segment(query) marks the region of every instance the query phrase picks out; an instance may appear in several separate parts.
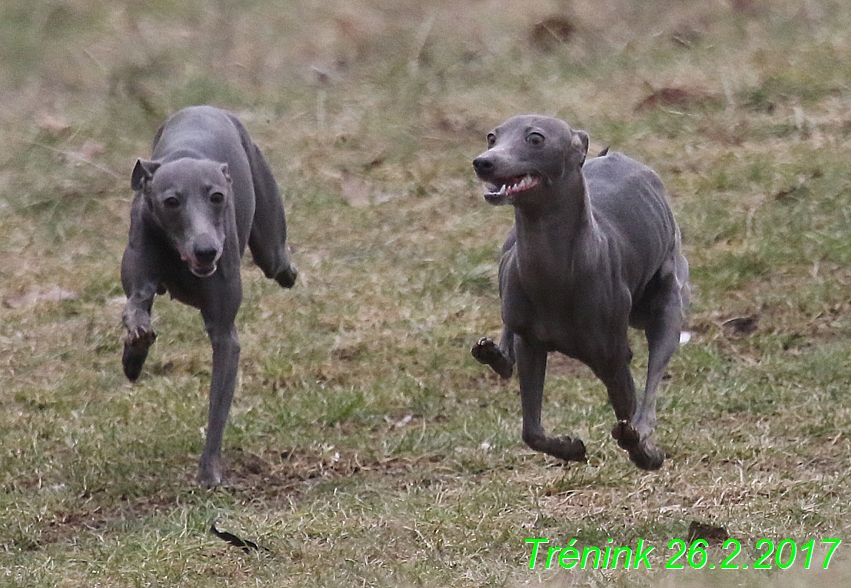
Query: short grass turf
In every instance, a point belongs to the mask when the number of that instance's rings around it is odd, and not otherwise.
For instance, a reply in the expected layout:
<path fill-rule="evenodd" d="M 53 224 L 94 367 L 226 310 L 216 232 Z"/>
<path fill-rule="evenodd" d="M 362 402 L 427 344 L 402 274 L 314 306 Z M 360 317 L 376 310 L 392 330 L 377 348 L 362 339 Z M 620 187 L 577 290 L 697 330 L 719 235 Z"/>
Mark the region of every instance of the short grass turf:
<path fill-rule="evenodd" d="M 357 0 L 345 3 L 60 0 L 38 3 L 9 0 L 0 7 L 0 571 L 3 586 L 744 586 L 817 587 L 851 583 L 849 446 L 851 358 L 851 175 L 851 7 L 839 0 L 698 2 L 603 0 L 593 3 L 485 0 L 470 3 Z M 589 463 L 565 465 L 524 448 L 516 380 L 504 383 L 468 356 L 475 340 L 500 333 L 496 276 L 499 247 L 512 221 L 511 210 L 488 207 L 470 166 L 490 127 L 522 111 L 558 116 L 591 133 L 593 153 L 608 146 L 652 165 L 668 186 L 692 270 L 691 341 L 674 356 L 660 395 L 658 441 L 672 456 L 659 473 L 636 470 L 609 435 L 614 417 L 602 386 L 582 365 L 556 356 L 550 359 L 544 408 L 547 430 L 580 436 L 589 448 Z M 154 305 L 157 340 L 139 383 L 127 384 L 120 367 L 122 293 L 118 272 L 128 226 L 130 170 L 167 114 L 201 102 L 236 111 L 268 158 L 285 193 L 293 257 L 302 274 L 295 289 L 285 292 L 244 261 L 245 300 L 238 321 L 242 350 L 240 381 L 225 439 L 226 486 L 207 492 L 192 481 L 203 442 L 211 353 L 197 312 L 161 297 Z M 636 547 L 654 547 L 639 570 L 604 564 L 561 568 L 555 547 Z M 733 541 L 678 554 L 692 522 L 724 528 Z M 212 526 L 258 545 L 245 551 L 208 532 Z M 641 383 L 647 354 L 636 333 L 634 373 Z M 549 539 L 530 570 L 531 538 Z M 843 540 L 823 570 L 832 538 Z"/>

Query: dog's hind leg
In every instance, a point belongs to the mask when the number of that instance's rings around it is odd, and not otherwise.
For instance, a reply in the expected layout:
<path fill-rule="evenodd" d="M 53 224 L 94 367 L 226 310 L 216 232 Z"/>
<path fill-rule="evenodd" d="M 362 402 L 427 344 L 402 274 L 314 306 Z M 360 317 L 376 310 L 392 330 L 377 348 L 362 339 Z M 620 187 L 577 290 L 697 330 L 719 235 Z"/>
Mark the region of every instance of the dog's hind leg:
<path fill-rule="evenodd" d="M 635 465 L 644 470 L 655 470 L 662 467 L 665 457 L 665 453 L 659 449 L 640 433 L 631 417 L 632 411 L 625 407 L 630 406 L 635 407 L 634 383 L 627 364 L 620 372 L 619 376 L 612 380 L 604 380 L 618 420 L 612 430 L 612 436 L 618 443 L 620 447 L 628 452 L 630 459 Z M 617 402 L 616 397 L 627 387 L 631 393 L 631 403 L 625 402 Z M 653 410 L 655 414 L 655 402 Z"/>
<path fill-rule="evenodd" d="M 664 461 L 665 454 L 640 435 L 633 424 L 633 418 L 636 411 L 636 398 L 634 382 L 629 366 L 633 354 L 626 343 L 620 352 L 590 367 L 606 386 L 609 398 L 618 420 L 612 430 L 612 435 L 622 449 L 627 451 L 632 462 L 639 467 L 646 470 L 660 469 Z"/>
<path fill-rule="evenodd" d="M 537 451 L 543 452 L 566 461 L 586 461 L 586 448 L 581 440 L 567 436 L 547 437 L 541 421 L 541 411 L 547 359 L 547 352 L 544 348 L 525 342 L 522 337 L 514 336 L 518 373 L 520 383 L 522 410 L 522 438 L 529 447 Z"/>
<path fill-rule="evenodd" d="M 471 350 L 471 354 L 478 362 L 490 366 L 502 379 L 509 379 L 513 374 L 515 362 L 514 349 L 514 333 L 505 326 L 500 342 L 498 346 L 492 339 L 485 337 L 481 338 Z"/>
<path fill-rule="evenodd" d="M 656 425 L 656 400 L 657 390 L 669 362 L 679 345 L 681 331 L 683 324 L 684 306 L 688 301 L 688 285 L 672 272 L 667 276 L 666 287 L 659 293 L 655 305 L 655 312 L 651 313 L 645 331 L 649 351 L 647 375 L 644 394 L 632 420 L 632 425 L 638 433 L 642 442 L 649 437 Z"/>
<path fill-rule="evenodd" d="M 655 470 L 661 468 L 666 454 L 647 439 L 652 432 L 655 421 L 655 391 L 665 367 L 661 362 L 663 356 L 658 353 L 654 355 L 651 346 L 650 369 L 659 368 L 658 379 L 654 370 L 653 380 L 648 379 L 648 387 L 641 404 L 637 406 L 634 382 L 629 369 L 629 360 L 622 362 L 621 368 L 608 375 L 600 376 L 607 388 L 608 394 L 618 420 L 612 430 L 612 435 L 622 449 L 627 451 L 632 462 L 643 470 Z M 668 354 L 665 363 L 671 358 Z"/>
<path fill-rule="evenodd" d="M 283 287 L 290 288 L 295 284 L 298 273 L 290 262 L 287 244 L 287 226 L 284 208 L 279 188 L 270 168 L 258 147 L 248 140 L 247 134 L 242 138 L 246 149 L 252 174 L 255 199 L 255 210 L 248 241 L 248 245 L 255 262 L 267 278 L 274 279 Z"/>
<path fill-rule="evenodd" d="M 656 399 L 657 389 L 664 375 L 666 367 L 678 346 L 682 321 L 680 308 L 671 305 L 664 315 L 659 317 L 646 329 L 646 335 L 649 351 L 647 377 L 644 396 L 636 411 L 633 421 L 633 425 L 639 433 L 642 439 L 646 438 L 652 433 L 656 423 Z"/>

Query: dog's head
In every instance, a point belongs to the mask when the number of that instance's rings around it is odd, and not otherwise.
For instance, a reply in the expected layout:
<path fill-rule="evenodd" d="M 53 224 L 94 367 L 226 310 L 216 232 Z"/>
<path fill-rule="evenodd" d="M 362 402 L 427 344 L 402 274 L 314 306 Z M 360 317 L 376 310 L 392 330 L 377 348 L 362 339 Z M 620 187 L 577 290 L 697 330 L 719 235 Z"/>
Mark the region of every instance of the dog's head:
<path fill-rule="evenodd" d="M 147 214 L 163 232 L 194 275 L 203 278 L 213 275 L 223 251 L 226 233 L 227 214 L 233 207 L 232 182 L 226 164 L 205 160 L 184 158 L 165 163 L 138 160 L 132 174 L 131 187 L 143 196 Z"/>
<path fill-rule="evenodd" d="M 487 135 L 488 150 L 474 159 L 473 166 L 478 176 L 486 185 L 485 199 L 492 204 L 519 204 L 532 198 L 545 188 L 563 180 L 571 174 L 580 174 L 587 154 L 589 142 L 587 132 L 573 129 L 566 123 L 558 119 L 535 115 L 521 115 L 510 118 Z"/>

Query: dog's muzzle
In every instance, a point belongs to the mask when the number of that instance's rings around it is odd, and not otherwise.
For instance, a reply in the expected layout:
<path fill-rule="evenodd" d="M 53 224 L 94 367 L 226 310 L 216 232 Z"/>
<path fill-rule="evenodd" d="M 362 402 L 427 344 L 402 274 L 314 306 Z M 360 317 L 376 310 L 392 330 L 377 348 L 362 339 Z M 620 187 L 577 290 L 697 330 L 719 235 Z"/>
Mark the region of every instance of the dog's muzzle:
<path fill-rule="evenodd" d="M 211 276 L 217 271 L 217 263 L 222 253 L 222 246 L 211 236 L 207 234 L 202 234 L 195 239 L 193 244 L 189 253 L 181 251 L 181 258 L 186 262 L 191 273 L 197 277 L 202 278 L 206 278 Z"/>

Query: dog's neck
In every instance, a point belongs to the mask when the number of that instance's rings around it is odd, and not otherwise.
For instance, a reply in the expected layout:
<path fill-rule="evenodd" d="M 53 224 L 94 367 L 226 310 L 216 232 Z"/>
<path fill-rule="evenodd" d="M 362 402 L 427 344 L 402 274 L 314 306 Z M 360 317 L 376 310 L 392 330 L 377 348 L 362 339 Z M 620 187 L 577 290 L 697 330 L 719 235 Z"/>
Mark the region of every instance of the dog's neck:
<path fill-rule="evenodd" d="M 599 230 L 595 221 L 584 178 L 580 172 L 559 179 L 549 186 L 552 197 L 534 203 L 515 205 L 516 247 L 518 268 L 525 283 L 531 285 L 536 283 L 551 285 L 558 282 L 570 282 L 576 273 L 595 263 L 600 246 Z"/>

